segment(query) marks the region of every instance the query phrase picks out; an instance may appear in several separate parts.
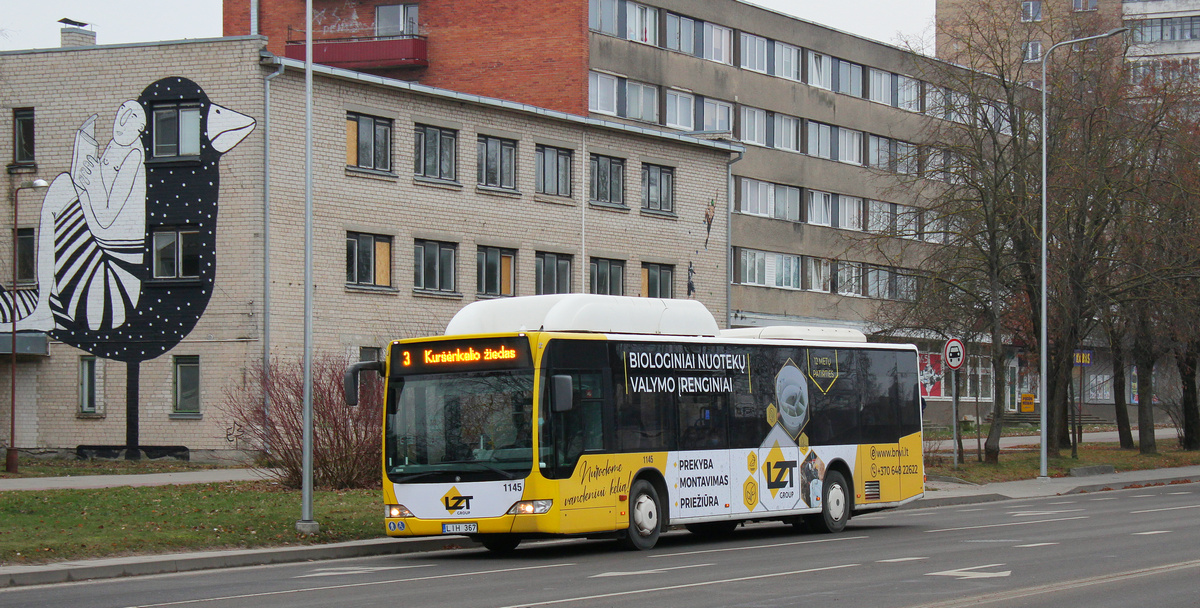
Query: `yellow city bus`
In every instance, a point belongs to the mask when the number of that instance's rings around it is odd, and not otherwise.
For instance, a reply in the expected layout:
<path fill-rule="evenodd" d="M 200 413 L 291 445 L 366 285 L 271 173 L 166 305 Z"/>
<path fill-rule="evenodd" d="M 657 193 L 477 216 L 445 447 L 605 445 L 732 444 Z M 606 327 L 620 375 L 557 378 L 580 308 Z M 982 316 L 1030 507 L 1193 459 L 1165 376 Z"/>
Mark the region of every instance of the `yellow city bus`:
<path fill-rule="evenodd" d="M 843 329 L 778 327 L 720 330 L 711 314 L 699 302 L 572 294 L 486 300 L 463 307 L 441 336 L 391 342 L 385 362 L 358 363 L 346 373 L 347 400 L 356 400 L 359 371 L 374 368 L 386 377 L 383 429 L 383 488 L 386 532 L 392 536 L 468 535 L 493 551 L 510 551 L 524 539 L 555 535 L 617 538 L 631 548 L 650 549 L 669 526 L 681 525 L 699 534 L 726 533 L 745 521 L 778 520 L 820 531 L 840 532 L 853 514 L 895 507 L 922 497 L 924 488 L 917 353 L 915 346 L 867 343 L 861 331 Z"/>

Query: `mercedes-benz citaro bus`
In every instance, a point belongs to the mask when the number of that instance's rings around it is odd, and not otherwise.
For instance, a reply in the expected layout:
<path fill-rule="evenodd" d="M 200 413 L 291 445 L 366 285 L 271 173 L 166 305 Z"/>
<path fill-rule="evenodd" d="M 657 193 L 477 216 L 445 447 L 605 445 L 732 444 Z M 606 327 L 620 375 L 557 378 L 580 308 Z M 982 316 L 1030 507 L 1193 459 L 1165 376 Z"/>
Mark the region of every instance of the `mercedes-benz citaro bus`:
<path fill-rule="evenodd" d="M 571 294 L 485 300 L 466 305 L 449 323 L 444 336 L 392 341 L 385 362 L 356 363 L 346 374 L 346 400 L 355 402 L 360 370 L 375 369 L 387 378 L 383 431 L 383 488 L 386 532 L 392 536 L 468 535 L 493 551 L 510 551 L 523 539 L 554 536 L 615 537 L 631 548 L 650 549 L 669 526 L 683 526 L 697 534 L 726 533 L 746 521 L 778 520 L 824 532 L 841 532 L 853 514 L 895 507 L 922 497 L 924 489 L 917 349 L 911 345 L 867 343 L 862 333 L 851 329 L 778 327 L 720 330 L 711 313 L 697 301 Z"/>

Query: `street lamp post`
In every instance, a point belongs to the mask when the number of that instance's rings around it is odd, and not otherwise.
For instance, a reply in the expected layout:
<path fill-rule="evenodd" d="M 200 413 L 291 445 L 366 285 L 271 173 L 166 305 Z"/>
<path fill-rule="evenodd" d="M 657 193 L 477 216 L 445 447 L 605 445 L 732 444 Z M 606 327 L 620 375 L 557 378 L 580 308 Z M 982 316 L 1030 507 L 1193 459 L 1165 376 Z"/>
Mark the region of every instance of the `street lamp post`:
<path fill-rule="evenodd" d="M 1047 215 L 1048 203 L 1047 156 L 1047 61 L 1052 52 L 1059 47 L 1106 38 L 1128 31 L 1128 27 L 1121 27 L 1102 34 L 1063 41 L 1053 45 L 1042 54 L 1041 59 L 1041 231 L 1040 245 L 1041 276 L 1039 360 L 1040 366 L 1039 389 L 1040 411 L 1040 466 L 1039 479 L 1048 479 L 1047 462 L 1047 412 L 1048 400 L 1047 385 L 1048 363 L 1048 310 L 1047 251 L 1048 229 Z"/>
<path fill-rule="evenodd" d="M 11 397 L 10 408 L 10 435 L 8 447 L 6 452 L 5 467 L 6 472 L 14 474 L 19 471 L 18 454 L 15 437 L 17 367 L 16 294 L 18 271 L 18 263 L 19 231 L 18 224 L 19 198 L 21 190 L 32 189 L 39 190 L 48 188 L 49 184 L 42 178 L 20 183 L 13 191 L 12 264 L 12 290 L 13 302 L 10 318 L 11 327 L 10 340 L 11 365 L 10 370 Z M 43 289 L 49 289 L 49 286 L 38 286 Z"/>

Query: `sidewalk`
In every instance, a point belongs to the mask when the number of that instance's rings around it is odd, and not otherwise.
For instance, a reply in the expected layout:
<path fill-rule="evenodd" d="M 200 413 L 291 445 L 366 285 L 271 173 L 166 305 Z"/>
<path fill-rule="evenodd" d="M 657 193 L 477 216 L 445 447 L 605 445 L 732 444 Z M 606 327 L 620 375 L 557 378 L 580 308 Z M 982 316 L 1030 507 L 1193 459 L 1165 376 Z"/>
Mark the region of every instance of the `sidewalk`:
<path fill-rule="evenodd" d="M 383 538 L 333 544 L 124 557 L 64 562 L 38 565 L 0 567 L 0 588 L 97 579 L 320 560 L 336 559 L 479 547 L 476 543 L 460 536 L 403 539 Z M 1178 468 L 1135 471 L 1080 477 L 1036 479 L 978 485 L 939 480 L 927 481 L 925 497 L 902 508 L 908 509 L 970 504 L 1012 499 L 1022 499 L 1179 483 L 1200 483 L 1200 465 Z M 249 469 L 217 469 L 182 473 L 13 479 L 0 480 L 0 491 L 17 490 L 82 488 L 198 483 L 258 479 L 259 475 Z"/>
<path fill-rule="evenodd" d="M 1032 435 L 1028 436 L 1019 436 L 1001 437 L 1000 446 L 1002 450 L 1017 447 L 1026 447 L 1037 448 L 1040 444 L 1040 435 Z M 1100 432 L 1083 432 L 1082 443 L 1119 443 L 1118 431 L 1102 431 Z M 975 431 L 961 434 L 963 448 L 966 453 L 974 453 L 978 443 L 986 442 L 987 438 L 986 433 L 978 442 Z M 953 448 L 951 439 L 926 440 L 924 444 L 927 451 L 949 452 Z M 1155 437 L 1157 442 L 1168 441 L 1175 441 L 1178 432 L 1173 428 L 1156 428 Z M 1138 441 L 1138 431 L 1134 428 L 1133 433 L 1134 442 Z"/>

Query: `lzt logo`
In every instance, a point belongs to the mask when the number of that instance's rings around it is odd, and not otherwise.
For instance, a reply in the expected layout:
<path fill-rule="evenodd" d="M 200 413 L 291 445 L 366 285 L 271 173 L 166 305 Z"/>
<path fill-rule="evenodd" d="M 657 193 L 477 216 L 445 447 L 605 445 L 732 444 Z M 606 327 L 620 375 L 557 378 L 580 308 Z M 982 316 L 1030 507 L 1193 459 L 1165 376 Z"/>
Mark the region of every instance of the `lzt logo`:
<path fill-rule="evenodd" d="M 788 487 L 793 487 L 793 476 L 797 463 L 795 460 L 780 460 L 773 462 L 769 461 L 765 463 L 764 472 L 767 473 L 767 488 L 770 490 L 776 490 Z"/>
<path fill-rule="evenodd" d="M 473 498 L 473 496 L 466 496 L 460 495 L 454 496 L 448 495 L 443 498 L 444 504 L 447 511 L 452 512 L 470 509 L 470 502 Z"/>

